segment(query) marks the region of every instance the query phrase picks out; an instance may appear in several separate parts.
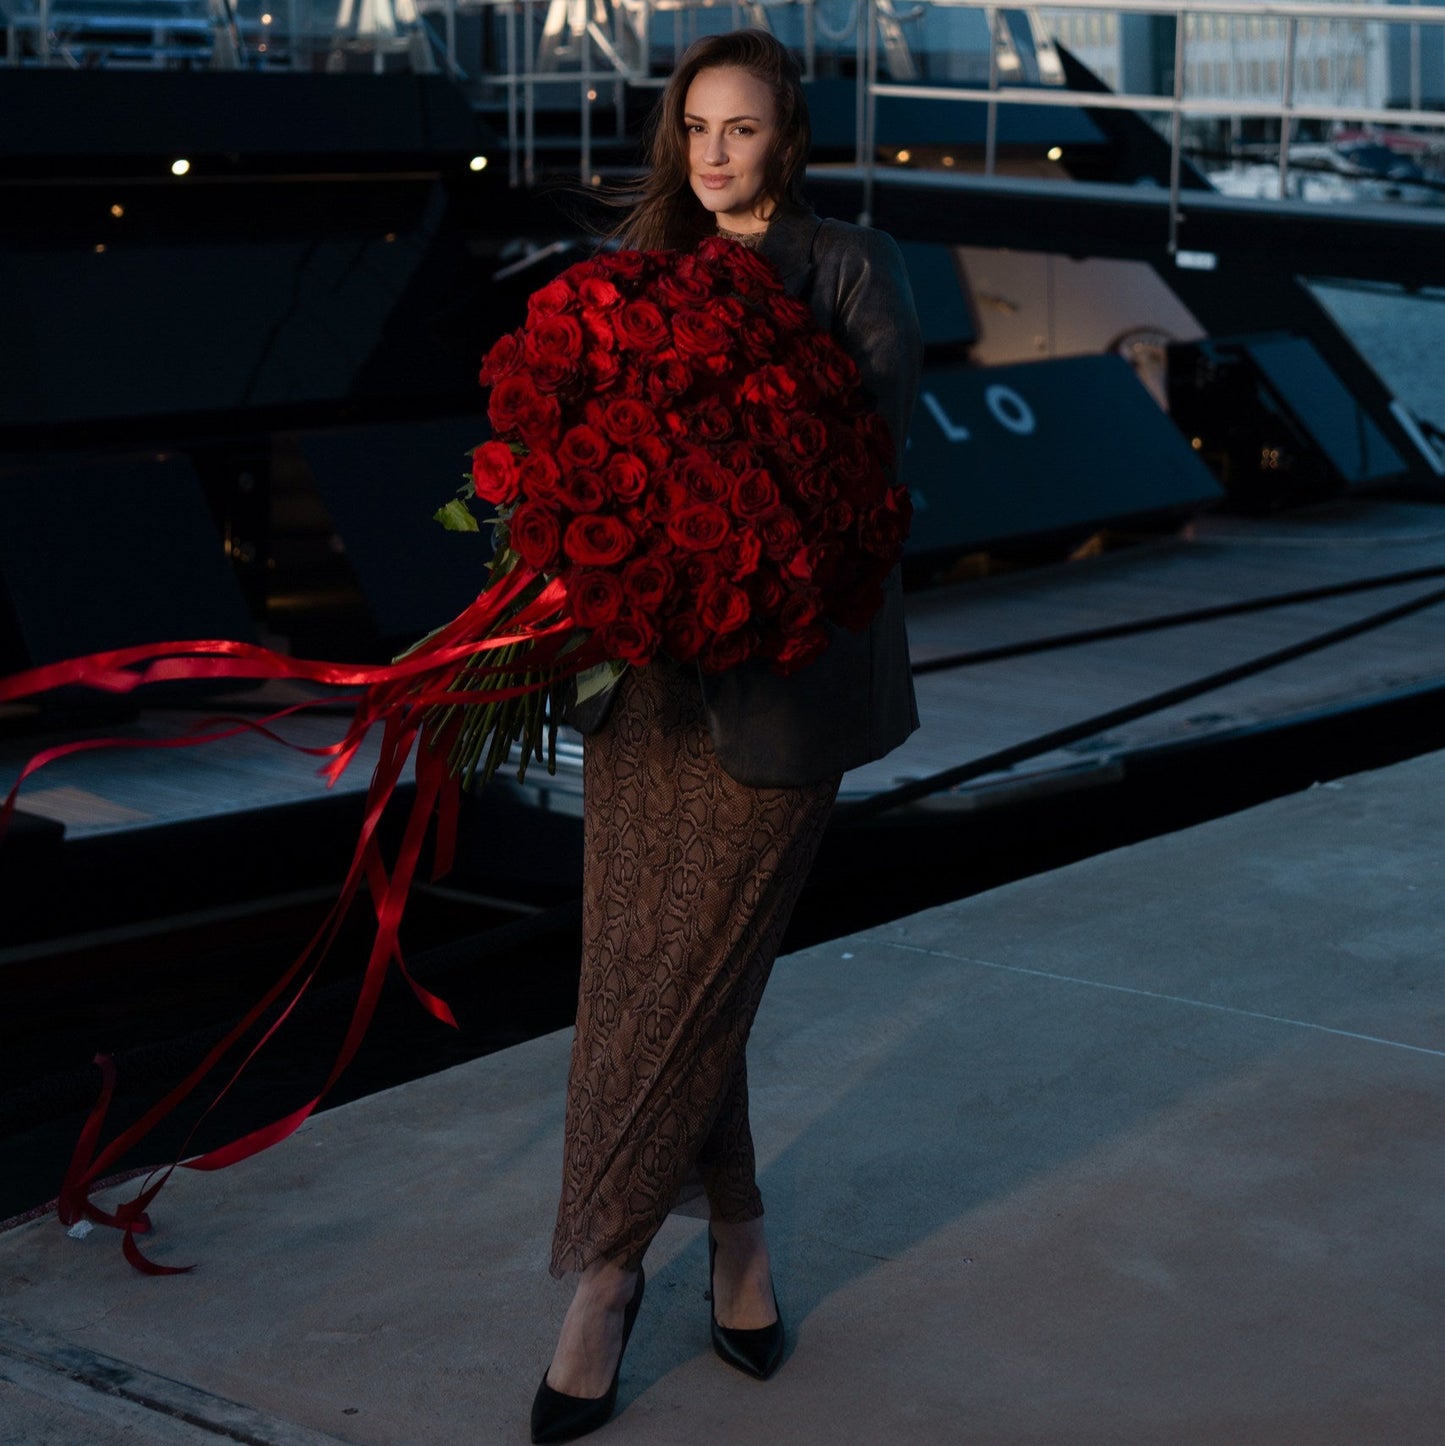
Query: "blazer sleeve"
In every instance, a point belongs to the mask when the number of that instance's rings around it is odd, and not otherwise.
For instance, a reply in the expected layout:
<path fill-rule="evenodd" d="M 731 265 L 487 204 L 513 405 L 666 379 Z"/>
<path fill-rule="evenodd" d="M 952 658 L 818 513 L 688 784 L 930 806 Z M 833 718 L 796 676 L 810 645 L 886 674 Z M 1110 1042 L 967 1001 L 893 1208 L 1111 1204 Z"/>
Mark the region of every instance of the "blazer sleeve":
<path fill-rule="evenodd" d="M 863 383 L 888 427 L 895 449 L 894 476 L 896 481 L 920 382 L 922 362 L 921 330 L 903 257 L 895 240 L 883 231 L 824 223 L 819 236 L 830 249 L 836 247 L 838 273 L 833 331 L 860 368 Z"/>

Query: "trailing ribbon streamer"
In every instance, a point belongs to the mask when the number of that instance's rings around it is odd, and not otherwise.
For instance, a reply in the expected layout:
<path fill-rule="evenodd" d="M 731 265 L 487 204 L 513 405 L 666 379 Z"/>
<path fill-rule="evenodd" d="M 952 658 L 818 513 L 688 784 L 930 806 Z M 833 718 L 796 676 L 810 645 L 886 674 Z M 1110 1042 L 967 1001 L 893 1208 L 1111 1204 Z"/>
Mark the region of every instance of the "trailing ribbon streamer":
<path fill-rule="evenodd" d="M 213 1171 L 247 1158 L 292 1135 L 320 1105 L 359 1050 L 393 962 L 420 1004 L 440 1022 L 457 1027 L 450 1007 L 410 976 L 398 934 L 429 826 L 436 820 L 432 878 L 442 878 L 454 861 L 461 781 L 449 760 L 467 709 L 534 695 L 602 660 L 596 645 L 579 645 L 562 584 L 523 566 L 492 582 L 463 613 L 390 665 L 356 666 L 295 659 L 254 645 L 225 640 L 151 644 L 93 654 L 0 679 L 0 703 L 30 697 L 64 686 L 84 686 L 122 694 L 155 682 L 183 679 L 299 679 L 361 691 L 344 737 L 324 747 L 300 747 L 269 726 L 326 698 L 293 704 L 258 721 L 226 717 L 205 719 L 185 735 L 162 739 L 95 738 L 43 750 L 27 763 L 0 808 L 0 833 L 5 829 L 25 779 L 60 758 L 96 748 L 185 747 L 214 743 L 250 731 L 326 761 L 322 771 L 332 785 L 342 776 L 373 727 L 382 725 L 382 739 L 353 856 L 335 903 L 296 960 L 184 1079 L 106 1146 L 99 1143 L 117 1082 L 114 1060 L 100 1055 L 101 1090 L 76 1143 L 59 1195 L 58 1214 L 65 1225 L 83 1218 L 122 1229 L 124 1256 L 146 1274 L 172 1274 L 192 1268 L 156 1264 L 145 1256 L 134 1238 L 151 1230 L 148 1208 L 177 1167 Z M 183 1158 L 196 1132 L 304 997 L 361 888 L 370 895 L 376 930 L 346 1035 L 322 1088 L 298 1109 L 236 1140 L 189 1159 Z M 106 1212 L 89 1198 L 96 1183 L 198 1087 L 233 1049 L 279 1004 L 280 1008 L 190 1129 L 175 1161 L 149 1175 L 133 1198 Z M 378 840 L 381 821 L 412 756 L 417 788 L 394 865 L 388 867 Z"/>

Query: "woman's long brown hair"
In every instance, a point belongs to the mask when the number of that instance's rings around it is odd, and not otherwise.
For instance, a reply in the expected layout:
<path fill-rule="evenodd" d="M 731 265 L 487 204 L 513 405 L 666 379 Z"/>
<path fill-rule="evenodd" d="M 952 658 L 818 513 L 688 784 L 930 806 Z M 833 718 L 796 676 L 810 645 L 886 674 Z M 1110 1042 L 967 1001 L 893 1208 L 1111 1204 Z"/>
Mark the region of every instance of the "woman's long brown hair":
<path fill-rule="evenodd" d="M 761 196 L 775 205 L 803 203 L 801 185 L 811 141 L 810 123 L 798 62 L 772 34 L 755 28 L 702 37 L 682 55 L 649 119 L 646 135 L 647 172 L 635 186 L 613 198 L 613 204 L 630 206 L 630 214 L 608 237 L 624 246 L 642 249 L 687 249 L 716 228 L 715 220 L 692 192 L 684 117 L 686 96 L 694 78 L 703 70 L 725 67 L 742 68 L 769 87 L 775 101 L 777 134 L 765 166 Z"/>

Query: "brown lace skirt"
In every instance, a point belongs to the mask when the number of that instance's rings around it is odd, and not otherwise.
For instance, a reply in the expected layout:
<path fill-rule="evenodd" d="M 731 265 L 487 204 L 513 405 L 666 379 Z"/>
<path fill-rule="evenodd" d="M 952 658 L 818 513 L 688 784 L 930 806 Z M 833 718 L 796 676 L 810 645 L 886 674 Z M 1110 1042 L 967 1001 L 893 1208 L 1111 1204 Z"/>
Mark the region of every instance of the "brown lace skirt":
<path fill-rule="evenodd" d="M 625 675 L 605 727 L 586 738 L 584 769 L 584 906 L 582 974 L 567 1097 L 563 1182 L 551 1262 L 553 1275 L 583 1269 L 598 1258 L 620 1258 L 634 1268 L 692 1172 L 700 1174 L 714 1218 L 740 1222 L 762 1215 L 748 1116 L 745 1046 L 779 943 L 819 844 L 839 781 L 800 788 L 750 788 L 733 780 L 720 768 L 710 743 L 696 670 L 660 662 Z"/>

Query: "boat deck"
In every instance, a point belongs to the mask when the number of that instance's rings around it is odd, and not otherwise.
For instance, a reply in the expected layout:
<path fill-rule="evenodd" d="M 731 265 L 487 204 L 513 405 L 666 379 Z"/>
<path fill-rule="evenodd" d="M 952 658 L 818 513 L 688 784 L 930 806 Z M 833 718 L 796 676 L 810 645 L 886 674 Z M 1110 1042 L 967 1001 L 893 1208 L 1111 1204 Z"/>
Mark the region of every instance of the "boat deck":
<path fill-rule="evenodd" d="M 790 1356 L 766 1387 L 725 1369 L 708 1348 L 705 1239 L 699 1219 L 671 1216 L 649 1252 L 647 1294 L 622 1375 L 620 1411 L 604 1439 L 641 1446 L 892 1442 L 1130 1446 L 1368 1442 L 1431 1446 L 1439 1440 L 1438 1364 L 1445 1349 L 1445 1267 L 1439 1248 L 1445 1061 L 1445 911 L 1437 873 L 1445 753 L 1323 786 L 781 959 L 748 1051 L 752 1117 Z M 36 1442 L 437 1443 L 518 1442 L 569 1291 L 546 1275 L 570 1031 L 562 1031 L 327 1113 L 271 1153 L 219 1174 L 178 1174 L 155 1208 L 154 1258 L 199 1269 L 164 1281 L 133 1273 L 108 1229 L 72 1239 L 48 1216 L 0 1235 L 0 1437 Z"/>

